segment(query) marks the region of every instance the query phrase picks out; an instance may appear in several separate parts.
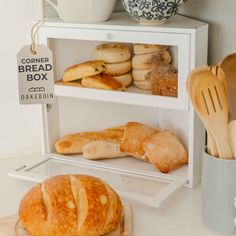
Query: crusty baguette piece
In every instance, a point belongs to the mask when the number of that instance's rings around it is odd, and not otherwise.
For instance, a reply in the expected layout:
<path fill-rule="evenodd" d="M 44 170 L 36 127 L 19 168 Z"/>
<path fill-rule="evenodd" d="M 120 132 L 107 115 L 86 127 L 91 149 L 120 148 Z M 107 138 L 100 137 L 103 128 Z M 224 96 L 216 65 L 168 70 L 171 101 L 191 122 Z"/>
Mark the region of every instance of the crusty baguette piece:
<path fill-rule="evenodd" d="M 94 53 L 94 58 L 97 60 L 101 60 L 107 63 L 119 63 L 127 61 L 131 58 L 131 51 L 129 47 L 127 45 L 119 43 L 106 43 L 104 44 L 100 44 L 95 48 Z"/>
<path fill-rule="evenodd" d="M 124 133 L 124 129 L 117 127 L 118 128 L 113 128 L 106 130 L 105 130 L 98 132 L 85 132 L 76 134 L 68 135 L 64 137 L 56 142 L 55 147 L 56 151 L 60 154 L 68 155 L 71 154 L 81 154 L 82 152 L 83 146 L 93 141 L 98 140 L 106 140 L 118 142 L 121 142 Z"/>
<path fill-rule="evenodd" d="M 156 52 L 163 51 L 168 49 L 168 46 L 164 45 L 148 44 L 134 44 L 134 54 L 143 54 Z"/>
<path fill-rule="evenodd" d="M 145 153 L 142 144 L 144 140 L 148 138 L 154 134 L 158 132 L 157 130 L 137 122 L 130 122 L 126 125 L 124 133 L 124 137 L 123 137 L 120 149 L 122 152 L 127 153 L 141 160 L 146 160 Z"/>
<path fill-rule="evenodd" d="M 72 66 L 68 68 L 64 71 L 63 77 L 63 81 L 66 82 L 72 81 L 84 78 L 84 77 L 93 76 L 99 74 L 105 70 L 105 64 L 103 61 L 97 60 L 93 60 L 95 61 L 89 61 Z"/>
<path fill-rule="evenodd" d="M 118 195 L 103 181 L 97 178 L 83 175 L 66 175 L 53 177 L 34 187 L 24 196 L 20 204 L 19 215 L 21 221 L 25 229 L 33 236 L 100 236 L 112 231 L 117 227 L 121 219 L 122 207 L 121 201 Z"/>
<path fill-rule="evenodd" d="M 123 90 L 124 88 L 123 84 L 115 79 L 111 76 L 101 74 L 99 75 L 93 76 L 84 78 L 82 81 L 82 85 L 85 87 L 89 88 L 93 88 L 109 90 Z"/>
<path fill-rule="evenodd" d="M 175 136 L 172 132 L 165 130 L 167 131 L 160 132 L 153 135 L 148 139 L 146 139 L 143 143 L 143 148 L 148 159 L 152 164 L 162 172 L 165 173 L 176 169 L 182 166 L 183 165 L 188 163 L 188 154 L 182 143 L 180 141 L 177 136 Z"/>
<path fill-rule="evenodd" d="M 103 159 L 108 159 L 112 158 L 123 157 L 128 155 L 120 151 L 120 142 L 111 141 L 107 140 L 97 140 L 92 142 L 91 142 L 83 146 L 83 157 L 86 159 L 92 160 Z"/>

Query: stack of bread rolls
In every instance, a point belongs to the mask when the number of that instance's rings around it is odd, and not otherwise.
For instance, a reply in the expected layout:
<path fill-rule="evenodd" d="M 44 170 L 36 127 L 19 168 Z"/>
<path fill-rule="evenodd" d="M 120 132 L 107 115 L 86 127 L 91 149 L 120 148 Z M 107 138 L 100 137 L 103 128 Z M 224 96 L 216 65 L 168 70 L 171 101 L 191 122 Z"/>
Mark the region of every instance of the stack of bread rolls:
<path fill-rule="evenodd" d="M 131 58 L 131 51 L 128 45 L 124 44 L 116 43 L 108 43 L 104 44 L 101 44 L 96 47 L 94 51 L 94 56 L 96 60 L 100 60 L 104 62 L 105 64 L 105 69 L 102 73 L 107 76 L 111 76 L 118 81 L 122 83 L 124 87 L 128 87 L 132 82 L 132 76 L 131 71 L 132 67 Z"/>
<path fill-rule="evenodd" d="M 166 173 L 182 166 L 183 165 L 188 163 L 188 155 L 186 150 L 178 137 L 171 132 L 166 130 L 160 132 L 158 130 L 137 122 L 129 122 L 124 126 L 115 127 L 97 132 L 86 132 L 67 136 L 57 141 L 55 145 L 55 148 L 58 153 L 66 155 L 69 154 L 79 154 L 83 153 L 83 157 L 91 160 L 123 157 L 129 155 L 138 159 L 139 160 L 150 162 L 154 167 L 158 168 L 161 172 Z"/>
<path fill-rule="evenodd" d="M 134 55 L 132 59 L 132 76 L 133 74 L 134 84 L 139 88 L 145 90 L 151 90 L 151 85 L 150 81 L 146 80 L 145 77 L 147 73 L 151 71 L 159 65 L 164 63 L 165 64 L 170 64 L 172 58 L 170 53 L 168 50 L 168 46 L 163 45 L 145 44 L 134 44 Z"/>

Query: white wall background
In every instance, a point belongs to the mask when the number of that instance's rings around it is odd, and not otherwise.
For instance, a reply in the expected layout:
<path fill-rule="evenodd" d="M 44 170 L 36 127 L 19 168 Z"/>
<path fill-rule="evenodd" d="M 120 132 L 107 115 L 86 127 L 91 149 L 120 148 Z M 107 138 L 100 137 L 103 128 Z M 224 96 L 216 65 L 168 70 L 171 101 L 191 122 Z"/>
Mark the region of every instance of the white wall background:
<path fill-rule="evenodd" d="M 0 69 L 1 67 L 0 89 L 0 158 L 11 156 L 40 152 L 40 111 L 38 106 L 20 106 L 18 102 L 18 90 L 16 72 L 16 52 L 25 44 L 30 43 L 30 36 L 29 34 L 32 23 L 41 17 L 41 0 L 0 0 L 0 24 L 1 28 L 0 47 Z M 210 63 L 217 63 L 221 58 L 229 53 L 236 51 L 236 32 L 235 28 L 236 16 L 236 0 L 189 0 L 182 9 L 181 13 L 203 20 L 210 23 L 209 58 Z"/>
<path fill-rule="evenodd" d="M 17 51 L 24 45 L 30 43 L 30 31 L 32 23 L 41 17 L 40 1 L 32 0 L 0 0 L 0 27 L 1 31 L 0 35 L 0 66 L 1 70 L 0 77 L 0 158 L 39 152 L 40 150 L 40 125 L 39 106 L 21 106 L 18 102 L 18 95 L 16 56 Z"/>

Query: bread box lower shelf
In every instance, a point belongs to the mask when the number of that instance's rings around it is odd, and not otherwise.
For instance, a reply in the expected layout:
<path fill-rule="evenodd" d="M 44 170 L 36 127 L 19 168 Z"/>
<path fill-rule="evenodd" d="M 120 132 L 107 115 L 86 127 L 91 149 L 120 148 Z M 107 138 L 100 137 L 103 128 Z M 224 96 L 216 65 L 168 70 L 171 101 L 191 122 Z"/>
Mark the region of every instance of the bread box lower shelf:
<path fill-rule="evenodd" d="M 188 170 L 187 166 L 181 168 L 169 174 L 164 174 L 153 168 L 150 164 L 141 162 L 133 158 L 129 157 L 100 161 L 91 161 L 83 159 L 81 155 L 71 157 L 54 154 L 49 154 L 44 156 L 44 159 L 40 158 L 41 162 L 35 163 L 27 164 L 9 173 L 10 176 L 35 182 L 40 182 L 49 177 L 52 176 L 64 174 L 77 174 L 92 175 L 100 178 L 104 180 L 119 193 L 121 197 L 143 204 L 153 207 L 158 207 L 165 200 L 174 193 L 181 187 L 187 183 L 188 177 Z"/>

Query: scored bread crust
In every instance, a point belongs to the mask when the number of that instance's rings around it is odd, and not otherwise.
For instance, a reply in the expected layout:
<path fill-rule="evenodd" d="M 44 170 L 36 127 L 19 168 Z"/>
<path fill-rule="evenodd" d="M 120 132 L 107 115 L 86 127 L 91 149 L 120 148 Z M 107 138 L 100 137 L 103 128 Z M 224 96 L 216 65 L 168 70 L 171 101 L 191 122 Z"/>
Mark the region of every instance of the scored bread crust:
<path fill-rule="evenodd" d="M 115 79 L 111 76 L 101 74 L 99 75 L 93 76 L 82 79 L 82 86 L 89 88 L 103 89 L 108 90 L 123 90 L 124 88 L 123 84 Z"/>
<path fill-rule="evenodd" d="M 132 67 L 132 61 L 130 60 L 127 61 L 118 63 L 107 63 L 105 64 L 106 68 L 104 72 L 102 73 L 105 74 L 113 76 L 117 76 L 125 74 L 131 71 Z"/>
<path fill-rule="evenodd" d="M 144 54 L 156 52 L 163 51 L 168 49 L 168 46 L 167 45 L 163 45 L 149 44 L 134 44 L 134 54 Z"/>
<path fill-rule="evenodd" d="M 188 154 L 186 150 L 180 140 L 171 132 L 167 130 L 163 131 L 156 134 L 155 134 L 148 139 L 143 142 L 143 148 L 148 159 L 152 164 L 162 172 L 165 173 L 176 169 L 188 163 Z"/>
<path fill-rule="evenodd" d="M 101 236 L 115 229 L 118 225 L 121 219 L 122 205 L 119 196 L 105 183 L 101 180 L 95 177 L 80 175 L 65 175 L 53 177 L 34 187 L 24 196 L 20 204 L 19 215 L 21 221 L 25 229 L 33 236 L 90 236 Z"/>
<path fill-rule="evenodd" d="M 113 76 L 113 78 L 122 83 L 124 87 L 128 87 L 132 82 L 133 80 L 132 74 L 131 73 L 127 73 L 122 75 L 117 76 Z"/>
<path fill-rule="evenodd" d="M 63 80 L 64 82 L 68 82 L 84 78 L 84 77 L 93 76 L 94 76 L 101 73 L 105 70 L 105 64 L 103 61 L 99 60 L 93 60 L 95 61 L 90 61 L 78 64 L 70 67 L 65 70 L 63 76 Z"/>
<path fill-rule="evenodd" d="M 127 153 L 141 160 L 146 160 L 146 158 L 144 155 L 144 150 L 142 146 L 142 142 L 154 134 L 158 132 L 157 130 L 137 122 L 130 122 L 126 125 L 124 133 L 124 137 L 123 137 L 120 149 L 122 152 Z"/>
<path fill-rule="evenodd" d="M 150 53 L 139 55 L 134 55 L 134 57 L 132 59 L 132 65 L 133 69 L 146 70 L 150 69 L 154 69 L 157 65 L 162 64 L 169 64 L 171 61 L 172 60 L 171 55 L 169 51 L 162 51 L 158 52 Z"/>
<path fill-rule="evenodd" d="M 121 142 L 124 133 L 124 129 L 117 127 L 119 128 L 114 127 L 116 128 L 113 128 L 97 132 L 85 132 L 76 134 L 68 135 L 59 140 L 55 143 L 55 147 L 56 151 L 60 154 L 68 155 L 69 154 L 81 154 L 83 150 L 83 146 L 93 141 L 98 140 L 105 140 L 117 142 Z"/>
<path fill-rule="evenodd" d="M 119 63 L 127 61 L 131 58 L 131 53 L 130 49 L 127 45 L 123 44 L 115 43 L 109 43 L 105 44 L 101 44 L 96 47 L 94 51 L 94 58 L 97 60 L 101 60 L 107 63 Z"/>

